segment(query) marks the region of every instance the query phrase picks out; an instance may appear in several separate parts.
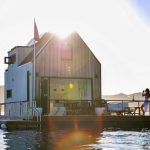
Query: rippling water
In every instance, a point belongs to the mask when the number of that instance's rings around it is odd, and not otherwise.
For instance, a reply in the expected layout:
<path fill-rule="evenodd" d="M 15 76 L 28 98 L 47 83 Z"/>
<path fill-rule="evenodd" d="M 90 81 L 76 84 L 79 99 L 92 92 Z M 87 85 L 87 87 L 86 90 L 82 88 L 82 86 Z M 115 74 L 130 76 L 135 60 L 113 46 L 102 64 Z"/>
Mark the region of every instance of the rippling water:
<path fill-rule="evenodd" d="M 143 131 L 124 131 L 120 130 L 114 131 L 107 131 L 109 130 L 101 131 L 100 130 L 93 128 L 89 128 L 91 129 L 77 129 L 71 130 L 73 129 L 68 129 L 58 130 L 58 129 L 51 131 L 46 130 L 40 131 L 31 130 L 21 131 L 9 131 L 11 132 L 0 130 L 0 150 L 6 149 L 9 150 L 135 150 L 150 149 L 150 131 L 147 130 Z"/>

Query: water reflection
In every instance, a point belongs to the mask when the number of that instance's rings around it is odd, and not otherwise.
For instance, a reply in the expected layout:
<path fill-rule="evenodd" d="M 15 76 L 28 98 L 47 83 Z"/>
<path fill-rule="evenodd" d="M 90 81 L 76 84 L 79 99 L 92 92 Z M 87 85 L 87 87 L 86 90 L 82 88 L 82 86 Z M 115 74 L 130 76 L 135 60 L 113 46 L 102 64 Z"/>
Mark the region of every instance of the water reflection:
<path fill-rule="evenodd" d="M 97 139 L 97 140 L 96 144 L 86 145 L 89 149 L 94 149 L 113 150 L 123 150 L 121 149 L 127 150 L 131 150 L 129 149 L 135 150 L 150 149 L 150 132 L 148 131 L 144 132 L 134 131 L 104 131 Z"/>
<path fill-rule="evenodd" d="M 85 128 L 79 129 L 66 128 L 62 129 L 49 130 L 35 131 L 30 130 L 26 131 L 15 131 L 7 132 L 0 130 L 0 149 L 13 150 L 67 150 L 101 150 L 99 149 L 106 150 L 121 150 L 123 149 L 127 150 L 131 150 L 129 149 L 135 150 L 150 149 L 150 132 L 148 131 L 115 131 L 106 131 L 108 130 L 101 132 L 102 131 L 98 128 Z"/>
<path fill-rule="evenodd" d="M 7 148 L 6 142 L 5 139 L 5 134 L 6 132 L 0 129 L 0 150 L 3 150 Z"/>
<path fill-rule="evenodd" d="M 76 150 L 80 149 L 80 146 L 83 145 L 87 145 L 95 143 L 96 139 L 98 136 L 99 132 L 96 132 L 96 134 L 93 130 L 89 130 L 81 129 L 83 130 L 75 129 L 77 130 L 71 129 L 65 129 L 61 130 L 58 130 L 46 132 L 47 131 L 42 132 L 41 138 L 43 138 L 40 140 L 41 144 L 41 149 L 45 149 L 52 150 L 50 149 L 57 150 Z M 82 150 L 85 148 L 81 147 Z M 44 142 L 45 144 L 45 145 L 43 144 Z"/>
<path fill-rule="evenodd" d="M 69 133 L 65 133 L 63 137 L 59 140 L 55 143 L 58 143 L 55 145 L 57 145 L 56 149 L 58 150 L 75 149 L 80 149 L 78 148 L 82 145 L 86 145 L 90 143 L 94 143 L 96 139 L 95 135 L 92 134 L 86 131 L 82 131 L 79 130 L 75 131 L 70 131 Z"/>
<path fill-rule="evenodd" d="M 5 133 L 2 139 L 6 142 L 5 143 L 1 143 L 1 146 L 5 146 L 4 148 L 8 150 L 17 150 L 15 149 L 22 150 L 26 149 L 39 150 L 71 150 L 84 149 L 84 148 L 79 146 L 83 145 L 94 144 L 99 133 L 97 131 L 96 133 L 91 130 L 87 130 L 83 129 L 83 130 L 64 129 L 62 130 L 58 130 L 50 131 L 46 130 L 40 131 L 17 131 L 5 132 Z"/>
<path fill-rule="evenodd" d="M 5 148 L 8 150 L 24 150 L 31 149 L 35 150 L 33 149 L 38 149 L 40 146 L 39 142 L 39 138 L 41 134 L 41 132 L 35 131 L 12 131 L 10 132 L 6 132 L 5 135 L 4 139 L 5 139 L 7 147 Z"/>

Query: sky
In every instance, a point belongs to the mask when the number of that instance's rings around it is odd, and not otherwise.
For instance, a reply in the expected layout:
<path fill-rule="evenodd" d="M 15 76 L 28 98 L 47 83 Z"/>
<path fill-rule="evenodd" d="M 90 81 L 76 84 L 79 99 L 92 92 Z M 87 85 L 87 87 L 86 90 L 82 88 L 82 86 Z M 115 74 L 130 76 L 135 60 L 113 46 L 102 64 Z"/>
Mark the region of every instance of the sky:
<path fill-rule="evenodd" d="M 4 58 L 9 50 L 15 46 L 22 46 L 27 44 L 33 36 L 33 22 L 35 17 L 38 28 L 40 34 L 47 32 L 54 32 L 61 36 L 66 36 L 70 33 L 76 31 L 83 39 L 101 63 L 102 67 L 102 94 L 111 94 L 124 93 L 129 94 L 141 91 L 146 88 L 150 88 L 150 18 L 150 0 L 12 0 L 0 0 L 0 85 L 4 85 L 4 70 L 8 67 L 4 63 Z"/>

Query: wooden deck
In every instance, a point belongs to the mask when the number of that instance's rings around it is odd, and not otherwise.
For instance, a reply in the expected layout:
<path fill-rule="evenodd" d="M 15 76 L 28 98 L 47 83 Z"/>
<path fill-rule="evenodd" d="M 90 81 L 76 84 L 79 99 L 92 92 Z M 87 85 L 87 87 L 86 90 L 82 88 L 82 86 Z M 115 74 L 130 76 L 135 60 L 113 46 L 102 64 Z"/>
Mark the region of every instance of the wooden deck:
<path fill-rule="evenodd" d="M 19 130 L 34 129 L 38 129 L 40 126 L 40 122 L 29 120 L 0 120 L 0 126 L 3 124 L 5 124 L 7 128 L 7 130 Z"/>
<path fill-rule="evenodd" d="M 88 128 L 92 127 L 104 129 L 110 128 L 115 129 L 127 129 L 125 130 L 133 129 L 137 129 L 150 128 L 150 116 L 103 116 L 87 115 L 73 116 L 69 115 L 71 116 L 42 116 L 42 121 L 40 122 L 35 121 L 31 120 L 2 120 L 0 121 L 0 125 L 3 124 L 4 124 L 7 126 L 7 130 L 21 130 L 36 129 L 34 130 L 41 129 L 46 129 L 51 130 L 55 129 L 72 128 Z"/>
<path fill-rule="evenodd" d="M 43 116 L 42 119 L 42 127 L 46 128 L 46 127 L 50 129 L 55 128 L 60 128 L 60 129 L 64 127 L 71 127 L 78 126 L 79 128 L 89 127 L 93 126 L 103 128 L 114 128 L 131 129 L 135 129 L 150 128 L 150 116 L 92 116 L 84 115 L 82 116 Z"/>

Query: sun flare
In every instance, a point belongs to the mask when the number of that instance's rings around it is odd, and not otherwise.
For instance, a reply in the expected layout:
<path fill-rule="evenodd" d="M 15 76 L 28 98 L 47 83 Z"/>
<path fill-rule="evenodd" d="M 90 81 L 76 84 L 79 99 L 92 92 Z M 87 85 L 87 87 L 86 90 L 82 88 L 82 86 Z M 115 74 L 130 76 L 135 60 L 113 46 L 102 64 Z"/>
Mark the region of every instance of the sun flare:
<path fill-rule="evenodd" d="M 71 33 L 75 31 L 75 29 L 73 27 L 66 24 L 59 24 L 59 27 L 58 25 L 54 26 L 53 26 L 51 30 L 57 35 L 61 38 L 65 38 Z"/>

